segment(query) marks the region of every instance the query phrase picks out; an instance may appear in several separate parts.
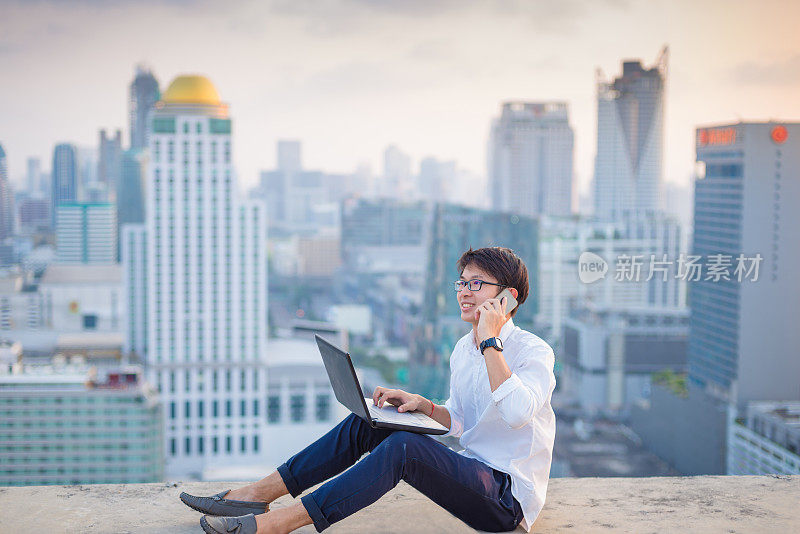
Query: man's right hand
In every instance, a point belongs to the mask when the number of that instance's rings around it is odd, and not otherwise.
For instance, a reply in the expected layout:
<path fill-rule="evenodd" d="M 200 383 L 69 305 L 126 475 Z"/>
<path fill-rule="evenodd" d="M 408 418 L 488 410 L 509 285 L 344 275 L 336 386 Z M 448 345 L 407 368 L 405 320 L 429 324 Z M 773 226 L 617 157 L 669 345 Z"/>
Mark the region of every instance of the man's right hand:
<path fill-rule="evenodd" d="M 432 402 L 419 395 L 406 392 L 402 390 L 385 388 L 378 386 L 373 393 L 373 398 L 374 404 L 381 408 L 387 403 L 398 407 L 398 412 L 414 411 L 418 410 L 429 414 Z"/>

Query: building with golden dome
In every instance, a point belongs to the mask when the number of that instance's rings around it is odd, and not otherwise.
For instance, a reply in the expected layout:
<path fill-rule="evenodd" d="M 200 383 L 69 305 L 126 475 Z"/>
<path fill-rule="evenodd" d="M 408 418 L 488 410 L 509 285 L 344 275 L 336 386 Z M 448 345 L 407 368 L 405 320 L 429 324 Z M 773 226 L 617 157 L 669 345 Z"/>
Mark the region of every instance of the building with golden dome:
<path fill-rule="evenodd" d="M 159 386 L 164 406 L 166 470 L 167 477 L 201 476 L 210 468 L 256 463 L 265 443 L 264 401 L 258 386 L 267 383 L 263 359 L 267 330 L 266 209 L 260 201 L 239 199 L 235 176 L 229 109 L 210 80 L 201 75 L 183 75 L 173 79 L 152 112 L 150 132 L 145 224 L 127 226 L 123 231 L 123 249 L 130 314 L 128 349 L 144 357 L 150 382 Z"/>

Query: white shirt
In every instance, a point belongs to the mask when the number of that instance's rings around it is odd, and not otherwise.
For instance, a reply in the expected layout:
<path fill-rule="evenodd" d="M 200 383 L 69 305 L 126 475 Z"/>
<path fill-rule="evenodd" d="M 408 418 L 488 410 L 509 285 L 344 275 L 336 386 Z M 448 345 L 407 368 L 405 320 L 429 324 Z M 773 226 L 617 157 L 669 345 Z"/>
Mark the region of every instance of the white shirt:
<path fill-rule="evenodd" d="M 475 345 L 472 330 L 458 341 L 450 358 L 450 396 L 445 405 L 450 414 L 451 424 L 448 436 L 458 437 L 465 456 L 477 459 L 491 467 L 511 475 L 513 495 L 521 505 L 524 517 L 521 524 L 528 532 L 544 505 L 550 470 L 555 433 L 555 415 L 551 406 L 551 398 L 555 385 L 553 349 L 538 336 L 519 328 L 509 319 L 502 327 L 500 335 L 504 348 L 502 354 L 513 375 L 492 392 L 483 355 Z"/>

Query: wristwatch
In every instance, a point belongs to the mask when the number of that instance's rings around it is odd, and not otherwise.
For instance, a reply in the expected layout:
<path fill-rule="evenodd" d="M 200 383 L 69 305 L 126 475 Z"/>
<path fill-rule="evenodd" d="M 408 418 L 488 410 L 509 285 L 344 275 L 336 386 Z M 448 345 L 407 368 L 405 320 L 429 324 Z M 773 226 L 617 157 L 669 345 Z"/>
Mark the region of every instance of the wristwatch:
<path fill-rule="evenodd" d="M 499 337 L 493 337 L 485 340 L 480 343 L 480 351 L 482 355 L 487 348 L 491 347 L 500 352 L 504 351 L 503 350 L 503 346 L 502 341 Z"/>

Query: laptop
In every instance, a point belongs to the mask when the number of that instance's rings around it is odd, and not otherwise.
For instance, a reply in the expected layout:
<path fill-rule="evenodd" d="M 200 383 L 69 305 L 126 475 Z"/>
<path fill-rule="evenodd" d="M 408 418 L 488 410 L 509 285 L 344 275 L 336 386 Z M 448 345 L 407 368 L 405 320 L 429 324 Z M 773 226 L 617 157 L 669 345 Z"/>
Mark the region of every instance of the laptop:
<path fill-rule="evenodd" d="M 349 354 L 315 334 L 316 340 L 330 381 L 337 400 L 352 412 L 366 421 L 372 427 L 408 431 L 417 433 L 442 435 L 448 432 L 447 428 L 428 416 L 418 412 L 398 412 L 396 407 L 386 402 L 382 409 L 375 405 L 372 398 L 364 396 Z"/>

